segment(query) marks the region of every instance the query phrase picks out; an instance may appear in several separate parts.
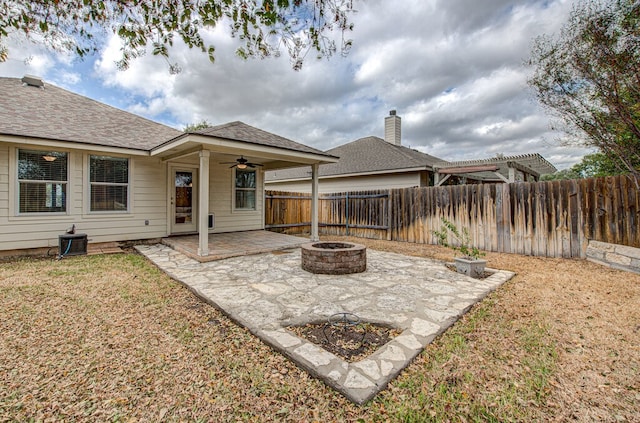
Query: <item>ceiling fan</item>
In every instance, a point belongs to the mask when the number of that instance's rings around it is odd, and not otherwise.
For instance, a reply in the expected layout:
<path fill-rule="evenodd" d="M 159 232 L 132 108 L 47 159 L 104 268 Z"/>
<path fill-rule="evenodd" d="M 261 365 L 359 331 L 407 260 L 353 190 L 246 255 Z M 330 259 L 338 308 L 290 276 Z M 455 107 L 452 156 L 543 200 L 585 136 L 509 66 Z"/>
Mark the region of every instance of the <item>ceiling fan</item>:
<path fill-rule="evenodd" d="M 250 168 L 254 168 L 257 166 L 263 166 L 262 164 L 256 163 L 252 163 L 250 162 L 242 156 L 239 158 L 235 160 L 237 161 L 233 162 L 222 162 L 219 164 L 231 164 L 233 165 L 229 167 L 231 168 L 236 167 L 239 169 L 244 169 L 248 167 Z"/>

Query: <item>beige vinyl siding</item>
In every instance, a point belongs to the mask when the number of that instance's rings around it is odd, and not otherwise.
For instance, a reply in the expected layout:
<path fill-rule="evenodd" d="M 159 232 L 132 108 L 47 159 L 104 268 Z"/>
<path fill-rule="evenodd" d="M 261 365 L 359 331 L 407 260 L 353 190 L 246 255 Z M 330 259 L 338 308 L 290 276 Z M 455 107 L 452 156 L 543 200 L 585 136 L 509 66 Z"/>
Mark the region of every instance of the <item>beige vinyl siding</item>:
<path fill-rule="evenodd" d="M 264 174 L 260 169 L 256 169 L 257 175 L 256 200 L 256 210 L 234 210 L 234 170 L 227 164 L 220 164 L 221 161 L 228 161 L 228 158 L 221 158 L 212 153 L 210 159 L 209 207 L 208 214 L 214 213 L 214 229 L 208 232 L 217 233 L 254 230 L 264 229 L 264 215 L 263 211 L 264 193 Z M 170 165 L 172 169 L 190 168 L 199 177 L 199 170 L 195 167 L 198 163 L 198 159 L 195 155 L 189 159 L 172 161 Z M 168 189 L 173 191 L 173 185 Z"/>
<path fill-rule="evenodd" d="M 263 173 L 260 169 L 256 169 L 256 210 L 236 210 L 234 207 L 235 200 L 234 191 L 234 170 L 229 168 L 229 165 L 220 165 L 214 156 L 211 160 L 210 169 L 211 176 L 210 181 L 210 192 L 209 211 L 215 213 L 215 224 L 214 233 L 239 231 L 255 230 L 264 229 L 263 205 L 264 197 Z"/>
<path fill-rule="evenodd" d="M 7 219 L 9 203 L 9 168 L 8 164 L 9 160 L 9 146 L 0 142 L 0 222 Z"/>
<path fill-rule="evenodd" d="M 87 163 L 89 154 L 105 154 L 90 151 L 68 150 L 69 156 L 68 205 L 66 214 L 48 215 L 44 214 L 32 215 L 26 214 L 18 215 L 16 205 L 17 198 L 16 151 L 19 146 L 0 143 L 0 250 L 45 247 L 53 247 L 58 245 L 58 236 L 75 223 L 77 233 L 86 233 L 90 242 L 101 242 L 146 239 L 166 236 L 167 226 L 166 203 L 166 165 L 158 159 L 139 156 L 129 157 L 130 177 L 129 191 L 130 199 L 128 213 L 89 213 L 89 188 Z M 145 220 L 149 220 L 149 225 L 145 225 Z"/>
<path fill-rule="evenodd" d="M 321 178 L 319 181 L 319 193 L 327 193 L 387 189 L 421 186 L 421 181 L 420 172 L 413 172 L 393 174 L 358 176 L 353 176 L 337 178 Z M 307 193 L 311 192 L 311 180 L 287 182 L 277 183 L 279 182 L 270 182 L 266 184 L 266 189 L 269 190 L 293 192 L 303 192 Z"/>

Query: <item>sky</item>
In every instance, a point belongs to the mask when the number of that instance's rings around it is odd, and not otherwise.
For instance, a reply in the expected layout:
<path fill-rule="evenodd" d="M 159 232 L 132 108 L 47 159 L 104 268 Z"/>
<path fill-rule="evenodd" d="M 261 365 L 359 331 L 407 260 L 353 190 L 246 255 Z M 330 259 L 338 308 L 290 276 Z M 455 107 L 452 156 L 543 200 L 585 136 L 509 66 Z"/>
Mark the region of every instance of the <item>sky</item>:
<path fill-rule="evenodd" d="M 119 39 L 105 35 L 104 46 L 100 52 L 83 60 L 47 51 L 40 46 L 14 36 L 10 41 L 9 60 L 0 64 L 0 76 L 21 77 L 25 74 L 38 75 L 49 83 L 179 129 L 204 120 L 213 125 L 238 120 L 324 151 L 369 135 L 384 137 L 384 118 L 394 109 L 402 119 L 402 144 L 449 161 L 539 153 L 559 169 L 569 168 L 592 150 L 564 144 L 562 132 L 552 131 L 550 118 L 539 106 L 526 82 L 532 70 L 525 65 L 535 36 L 557 33 L 572 7 L 573 0 L 355 0 L 354 30 L 346 35 L 355 43 L 348 55 L 317 60 L 311 53 L 300 71 L 293 70 L 286 54 L 278 58 L 241 60 L 235 54 L 238 43 L 223 25 L 205 32 L 205 38 L 216 46 L 216 61 L 212 64 L 205 54 L 177 45 L 171 51 L 171 60 L 180 63 L 182 73 L 171 75 L 166 60 L 149 54 L 135 60 L 127 71 L 118 70 L 114 62 L 120 58 Z"/>

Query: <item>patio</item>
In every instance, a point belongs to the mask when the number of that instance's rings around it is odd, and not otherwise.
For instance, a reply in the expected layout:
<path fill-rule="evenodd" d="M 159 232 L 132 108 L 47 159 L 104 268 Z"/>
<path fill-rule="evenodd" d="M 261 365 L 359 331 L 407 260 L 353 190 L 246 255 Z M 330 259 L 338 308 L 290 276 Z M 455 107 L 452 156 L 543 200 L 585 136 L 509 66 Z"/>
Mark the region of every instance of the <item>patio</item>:
<path fill-rule="evenodd" d="M 184 284 L 203 300 L 213 305 L 302 368 L 340 392 L 353 402 L 361 404 L 372 398 L 394 378 L 439 334 L 446 330 L 474 304 L 513 276 L 512 272 L 494 270 L 493 275 L 481 281 L 448 270 L 443 262 L 391 253 L 369 250 L 367 271 L 349 275 L 317 275 L 302 270 L 300 248 L 292 248 L 201 263 L 163 244 L 136 246 L 138 250 L 170 276 Z M 326 321 L 332 315 L 345 312 L 357 314 L 363 321 L 387 325 L 400 329 L 402 333 L 365 359 L 349 363 L 287 330 L 287 326 Z M 304 239 L 273 234 L 281 242 L 308 242 Z M 252 236 L 269 238 L 271 234 L 244 233 L 250 243 Z M 238 242 L 232 233 L 228 239 Z M 255 251 L 266 246 L 256 246 Z"/>
<path fill-rule="evenodd" d="M 208 234 L 209 256 L 201 256 L 197 254 L 199 243 L 199 238 L 198 234 L 174 236 L 162 239 L 162 243 L 198 262 L 209 262 L 229 258 L 294 248 L 309 242 L 309 239 L 261 230 Z"/>

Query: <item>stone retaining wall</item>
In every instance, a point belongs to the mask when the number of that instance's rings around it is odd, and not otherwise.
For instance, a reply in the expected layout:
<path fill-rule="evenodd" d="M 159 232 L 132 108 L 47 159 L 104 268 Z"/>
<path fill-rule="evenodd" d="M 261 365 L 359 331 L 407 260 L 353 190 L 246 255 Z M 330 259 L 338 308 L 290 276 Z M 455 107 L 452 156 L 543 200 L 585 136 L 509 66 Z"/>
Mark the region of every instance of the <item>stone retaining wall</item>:
<path fill-rule="evenodd" d="M 614 268 L 628 271 L 640 274 L 640 248 L 626 246 L 596 241 L 589 241 L 586 253 L 587 260 L 608 266 Z"/>

